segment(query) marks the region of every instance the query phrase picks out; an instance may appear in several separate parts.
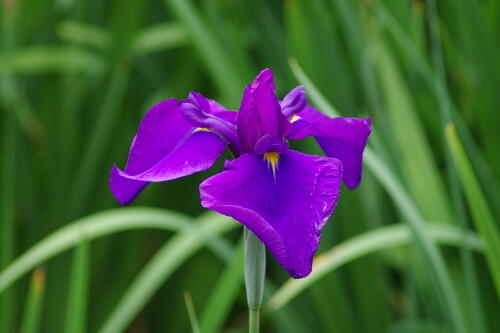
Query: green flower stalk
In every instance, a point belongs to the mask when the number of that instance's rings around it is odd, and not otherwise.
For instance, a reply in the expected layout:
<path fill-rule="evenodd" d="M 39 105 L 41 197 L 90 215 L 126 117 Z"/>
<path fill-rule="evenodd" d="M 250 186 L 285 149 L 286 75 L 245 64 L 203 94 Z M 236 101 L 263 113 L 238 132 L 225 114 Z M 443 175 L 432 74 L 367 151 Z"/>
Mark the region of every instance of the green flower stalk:
<path fill-rule="evenodd" d="M 247 300 L 249 311 L 249 333 L 255 333 L 259 332 L 260 310 L 262 302 L 264 287 L 266 263 L 266 259 L 265 246 L 255 235 L 252 231 L 245 227 L 244 232 L 245 276 L 245 281 Z"/>

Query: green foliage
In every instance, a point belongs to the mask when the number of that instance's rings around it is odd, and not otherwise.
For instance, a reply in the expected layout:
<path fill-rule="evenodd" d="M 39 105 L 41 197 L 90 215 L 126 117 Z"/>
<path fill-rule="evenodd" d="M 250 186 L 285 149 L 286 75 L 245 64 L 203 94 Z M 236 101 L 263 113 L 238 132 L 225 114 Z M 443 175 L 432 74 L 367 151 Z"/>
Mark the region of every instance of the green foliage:
<path fill-rule="evenodd" d="M 370 254 L 400 246 L 411 244 L 411 235 L 407 227 L 399 225 L 395 225 L 376 229 L 352 238 L 334 247 L 316 258 L 314 269 L 310 276 L 306 279 L 296 280 L 289 280 L 277 291 L 269 301 L 267 306 L 269 311 L 276 311 L 285 305 L 292 299 L 319 279 L 346 264 L 359 258 Z M 469 232 L 464 233 L 461 229 L 449 227 L 430 226 L 430 231 L 431 237 L 441 244 L 449 245 L 462 246 L 482 251 L 483 245 L 477 236 Z"/>
<path fill-rule="evenodd" d="M 500 297 L 500 234 L 495 222 L 492 214 L 478 184 L 477 180 L 472 169 L 453 125 L 449 124 L 446 129 L 449 142 L 458 171 L 461 183 L 464 189 L 468 204 L 470 207 L 472 216 L 479 233 L 484 241 L 486 250 L 486 255 L 493 280 L 495 284 L 498 296 Z"/>
<path fill-rule="evenodd" d="M 279 97 L 299 83 L 305 86 L 310 103 L 331 116 L 372 117 L 373 132 L 366 150 L 364 180 L 354 192 L 343 187 L 340 204 L 323 234 L 320 251 L 310 278 L 291 281 L 272 258 L 268 258 L 262 332 L 497 332 L 500 309 L 500 203 L 499 104 L 500 66 L 497 62 L 500 1 L 288 0 L 284 1 L 216 0 L 110 1 L 0 1 L 0 332 L 120 332 L 124 331 L 179 332 L 246 332 L 248 323 L 243 279 L 242 230 L 238 223 L 212 213 L 202 214 L 197 187 L 200 181 L 221 168 L 221 162 L 213 170 L 165 184 L 155 184 L 146 189 L 134 205 L 155 206 L 120 208 L 109 192 L 107 180 L 113 162 L 122 167 L 139 121 L 153 102 L 172 97 L 183 98 L 194 89 L 236 110 L 245 84 L 265 66 L 275 70 Z M 320 152 L 312 141 L 304 142 L 311 151 Z M 193 296 L 184 302 L 183 291 Z"/>

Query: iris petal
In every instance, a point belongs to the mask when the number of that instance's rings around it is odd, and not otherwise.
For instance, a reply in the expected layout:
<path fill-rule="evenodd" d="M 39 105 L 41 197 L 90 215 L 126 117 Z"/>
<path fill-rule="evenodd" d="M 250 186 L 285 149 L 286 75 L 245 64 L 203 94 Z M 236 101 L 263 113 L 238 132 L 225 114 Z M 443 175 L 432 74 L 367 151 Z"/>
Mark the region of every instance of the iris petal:
<path fill-rule="evenodd" d="M 239 151 L 239 140 L 235 122 L 234 121 L 234 114 L 237 112 L 224 110 L 222 107 L 215 102 L 205 98 L 200 94 L 195 92 L 191 92 L 188 99 L 181 102 L 181 111 L 186 121 L 197 127 L 205 128 L 218 135 L 229 144 L 230 144 L 234 151 Z"/>
<path fill-rule="evenodd" d="M 180 111 L 179 103 L 175 99 L 171 99 L 154 106 L 146 115 L 140 124 L 138 132 L 132 143 L 127 164 L 124 171 L 114 166 L 111 172 L 110 183 L 111 191 L 118 201 L 124 205 L 131 202 L 149 182 L 165 181 L 189 175 L 210 168 L 216 160 L 224 151 L 226 143 L 213 133 L 205 131 L 199 131 L 193 126 L 185 121 Z"/>
<path fill-rule="evenodd" d="M 307 105 L 302 112 L 298 113 L 296 118 L 292 123 L 292 128 L 291 132 L 288 136 L 289 139 L 299 139 L 310 136 L 314 136 L 327 156 L 336 158 L 342 161 L 344 166 L 343 179 L 348 188 L 353 189 L 358 186 L 361 180 L 362 170 L 362 156 L 368 137 L 371 132 L 371 119 L 351 118 L 341 117 L 331 118 L 323 114 L 311 106 Z"/>
<path fill-rule="evenodd" d="M 288 119 L 297 113 L 302 111 L 306 105 L 306 101 L 307 99 L 306 94 L 302 86 L 298 86 L 290 91 L 283 99 L 280 104 L 281 106 L 282 112 Z"/>
<path fill-rule="evenodd" d="M 200 190 L 202 206 L 234 218 L 246 226 L 257 235 L 283 267 L 293 278 L 303 278 L 311 272 L 313 256 L 318 247 L 321 230 L 334 209 L 338 200 L 342 171 L 342 164 L 338 159 L 308 155 L 290 150 L 280 154 L 276 162 L 275 174 L 263 155 L 245 154 L 230 162 L 226 162 L 225 171 L 208 179 L 200 185 Z"/>
<path fill-rule="evenodd" d="M 238 117 L 238 132 L 243 153 L 252 152 L 258 139 L 267 134 L 281 138 L 289 131 L 290 125 L 285 116 L 281 111 L 280 103 L 274 91 L 275 85 L 273 78 L 273 74 L 271 70 L 265 68 L 256 78 L 252 84 L 246 87 L 243 96 Z"/>

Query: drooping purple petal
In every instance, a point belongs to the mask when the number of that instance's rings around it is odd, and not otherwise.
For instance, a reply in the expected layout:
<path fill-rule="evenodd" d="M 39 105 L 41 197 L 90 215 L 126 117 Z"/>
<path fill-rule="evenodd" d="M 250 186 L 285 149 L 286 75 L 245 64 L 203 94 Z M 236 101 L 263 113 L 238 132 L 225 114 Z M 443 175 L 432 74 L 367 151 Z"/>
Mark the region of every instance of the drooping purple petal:
<path fill-rule="evenodd" d="M 280 103 L 274 91 L 275 85 L 273 79 L 273 74 L 271 70 L 265 68 L 256 78 L 253 83 L 245 88 L 238 117 L 238 130 L 242 151 L 244 153 L 253 151 L 255 144 L 259 138 L 266 134 L 273 135 L 280 138 L 284 136 L 289 130 L 290 125 L 285 116 L 281 111 Z"/>
<path fill-rule="evenodd" d="M 123 205 L 127 205 L 133 201 L 137 196 L 150 182 L 144 181 L 139 181 L 130 179 L 123 177 L 119 174 L 119 169 L 114 165 L 111 170 L 110 175 L 110 185 L 111 191 L 115 198 Z"/>
<path fill-rule="evenodd" d="M 333 157 L 342 161 L 343 165 L 343 180 L 348 188 L 353 189 L 357 187 L 361 181 L 362 169 L 362 155 L 369 135 L 371 131 L 371 119 L 351 118 L 341 117 L 331 118 L 323 114 L 308 104 L 301 113 L 296 114 L 297 118 L 292 124 L 292 128 L 291 132 L 288 136 L 289 139 L 300 139 L 309 136 L 314 136 L 327 156 Z"/>
<path fill-rule="evenodd" d="M 152 182 L 158 182 L 170 180 L 178 178 L 208 169 L 222 153 L 225 149 L 226 143 L 214 134 L 204 130 L 194 130 L 181 140 L 178 145 L 161 160 L 150 168 L 139 174 L 130 174 L 124 171 L 118 170 L 118 174 L 123 177 L 130 179 Z"/>
<path fill-rule="evenodd" d="M 115 166 L 111 169 L 110 183 L 111 191 L 118 201 L 124 205 L 131 202 L 149 182 L 156 182 L 169 180 L 181 177 L 210 168 L 224 150 L 226 143 L 215 134 L 205 131 L 198 130 L 193 126 L 185 121 L 181 114 L 178 102 L 174 98 L 156 105 L 146 114 L 139 127 L 138 132 L 132 143 L 127 164 L 123 172 Z"/>
<path fill-rule="evenodd" d="M 194 126 L 185 121 L 180 111 L 178 102 L 174 99 L 170 99 L 153 106 L 144 117 L 139 126 L 137 134 L 132 143 L 126 168 L 127 173 L 136 174 L 145 171 L 160 160 L 177 145 L 180 140 L 188 133 L 194 129 Z"/>
<path fill-rule="evenodd" d="M 200 190 L 202 206 L 234 218 L 254 232 L 292 277 L 299 278 L 307 276 L 311 271 L 313 256 L 318 247 L 321 230 L 334 209 L 338 200 L 342 171 L 342 164 L 338 159 L 308 155 L 290 150 L 279 155 L 276 172 L 275 174 L 264 156 L 251 153 L 243 155 L 235 160 L 226 163 L 225 171 L 206 180 L 200 186 Z"/>

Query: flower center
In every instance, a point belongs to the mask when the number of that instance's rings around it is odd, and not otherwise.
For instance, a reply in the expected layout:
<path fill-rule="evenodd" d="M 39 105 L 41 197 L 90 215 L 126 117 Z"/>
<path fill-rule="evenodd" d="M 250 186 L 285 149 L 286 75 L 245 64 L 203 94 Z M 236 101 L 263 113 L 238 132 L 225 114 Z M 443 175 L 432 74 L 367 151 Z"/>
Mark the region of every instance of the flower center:
<path fill-rule="evenodd" d="M 276 171 L 278 166 L 279 158 L 280 156 L 278 152 L 268 152 L 263 154 L 264 159 L 269 163 L 267 164 L 271 167 L 273 174 L 273 176 L 276 177 Z"/>

